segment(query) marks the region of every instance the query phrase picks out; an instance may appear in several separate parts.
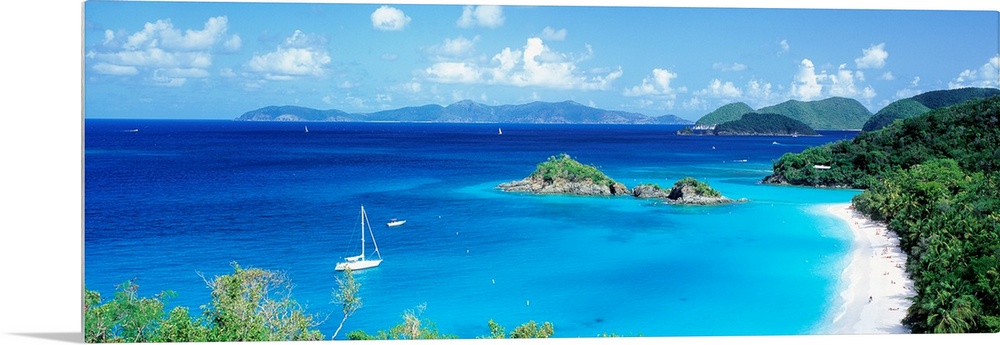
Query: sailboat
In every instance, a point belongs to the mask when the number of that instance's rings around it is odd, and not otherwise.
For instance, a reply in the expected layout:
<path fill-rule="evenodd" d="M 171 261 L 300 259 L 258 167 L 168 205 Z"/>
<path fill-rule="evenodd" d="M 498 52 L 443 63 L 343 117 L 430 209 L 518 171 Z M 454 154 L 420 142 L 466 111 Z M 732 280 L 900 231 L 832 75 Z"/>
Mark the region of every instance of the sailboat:
<path fill-rule="evenodd" d="M 498 135 L 502 135 L 503 133 L 502 134 L 502 129 L 500 128 L 498 128 Z"/>
<path fill-rule="evenodd" d="M 337 263 L 334 270 L 341 271 L 350 268 L 352 271 L 375 267 L 383 261 L 379 251 L 364 208 L 362 204 L 361 211 L 361 251 L 360 255 L 348 257 L 344 258 L 344 261 Z M 378 258 L 376 259 L 367 258 L 365 250 L 365 230 L 367 226 L 368 236 L 371 236 L 372 243 L 375 249 L 373 254 Z"/>
<path fill-rule="evenodd" d="M 308 126 L 305 126 L 305 133 L 308 133 L 309 131 Z"/>

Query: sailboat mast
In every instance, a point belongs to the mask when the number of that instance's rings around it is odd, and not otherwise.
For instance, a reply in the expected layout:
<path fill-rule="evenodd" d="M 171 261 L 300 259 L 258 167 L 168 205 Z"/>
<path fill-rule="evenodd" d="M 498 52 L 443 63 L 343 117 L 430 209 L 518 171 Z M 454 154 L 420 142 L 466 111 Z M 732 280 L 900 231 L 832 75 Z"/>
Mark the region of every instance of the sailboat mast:
<path fill-rule="evenodd" d="M 365 259 L 365 230 L 366 214 L 363 205 L 361 207 L 361 246 L 362 244 L 361 253 L 361 260 L 364 261 Z"/>

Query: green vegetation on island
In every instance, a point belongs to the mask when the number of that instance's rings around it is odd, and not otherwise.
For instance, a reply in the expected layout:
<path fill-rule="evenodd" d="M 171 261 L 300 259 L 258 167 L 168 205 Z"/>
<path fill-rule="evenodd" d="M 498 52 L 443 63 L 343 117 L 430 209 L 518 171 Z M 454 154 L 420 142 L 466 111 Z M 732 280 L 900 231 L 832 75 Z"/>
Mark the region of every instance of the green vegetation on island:
<path fill-rule="evenodd" d="M 868 188 L 887 174 L 936 158 L 948 158 L 956 160 L 962 168 L 968 171 L 994 171 L 1000 168 L 1000 125 L 998 121 L 997 104 L 1000 97 L 992 97 L 930 112 L 918 117 L 900 121 L 879 131 L 859 133 L 854 139 L 810 148 L 798 154 L 786 154 L 773 164 L 773 174 L 765 178 L 765 182 L 784 184 L 860 188 Z"/>
<path fill-rule="evenodd" d="M 691 177 L 685 177 L 675 182 L 669 190 L 664 189 L 658 185 L 653 183 L 646 183 L 638 185 L 632 189 L 632 195 L 637 198 L 644 199 L 659 199 L 669 204 L 682 205 L 719 205 L 749 201 L 744 198 L 736 200 L 723 196 L 721 192 L 712 188 L 706 183 L 695 179 Z"/>
<path fill-rule="evenodd" d="M 615 196 L 628 194 L 630 190 L 623 184 L 615 181 L 607 176 L 596 167 L 592 165 L 585 165 L 573 159 L 566 153 L 557 156 L 550 156 L 547 161 L 538 164 L 535 171 L 522 180 L 503 183 L 498 186 L 501 190 L 509 192 L 527 192 L 539 194 L 599 195 L 604 196 Z"/>
<path fill-rule="evenodd" d="M 695 179 L 691 177 L 685 177 L 674 183 L 673 190 L 681 190 L 688 186 L 694 191 L 694 195 L 705 197 L 721 197 L 722 193 L 714 189 L 706 183 Z"/>
<path fill-rule="evenodd" d="M 886 127 L 894 121 L 918 116 L 932 110 L 954 105 L 971 100 L 1000 95 L 1000 89 L 988 88 L 963 88 L 959 89 L 931 91 L 916 96 L 895 101 L 880 110 L 862 126 L 864 131 L 873 131 Z"/>
<path fill-rule="evenodd" d="M 705 135 L 738 136 L 816 136 L 820 134 L 802 122 L 783 115 L 751 112 L 742 115 L 739 119 L 718 124 L 711 128 L 699 128 L 686 126 L 676 132 L 677 135 Z"/>
<path fill-rule="evenodd" d="M 770 113 L 783 115 L 802 122 L 814 129 L 821 130 L 856 130 L 861 129 L 867 120 L 872 117 L 872 113 L 859 102 L 853 99 L 841 97 L 834 97 L 821 100 L 804 102 L 795 100 L 790 100 L 779 104 L 758 109 L 757 113 Z"/>
<path fill-rule="evenodd" d="M 553 181 L 557 179 L 564 179 L 573 182 L 589 181 L 598 184 L 605 184 L 614 183 L 614 181 L 608 177 L 596 167 L 592 165 L 585 165 L 573 159 L 568 154 L 564 153 L 557 156 L 550 156 L 547 161 L 538 164 L 536 170 L 529 176 L 535 178 L 540 178 L 546 181 Z"/>
<path fill-rule="evenodd" d="M 774 173 L 764 182 L 852 187 L 867 189 L 852 200 L 854 208 L 873 219 L 886 222 L 888 229 L 899 235 L 901 248 L 907 255 L 906 270 L 913 282 L 915 295 L 903 321 L 913 333 L 1000 333 L 1000 177 L 996 174 L 1000 166 L 1000 95 L 931 111 L 916 117 L 896 121 L 881 130 L 861 133 L 852 140 L 838 142 L 808 149 L 799 154 L 787 154 L 774 164 Z"/>
<path fill-rule="evenodd" d="M 659 199 L 669 204 L 686 205 L 717 205 L 749 201 L 744 198 L 734 200 L 726 197 L 703 182 L 687 177 L 677 181 L 669 191 L 654 184 L 641 184 L 632 189 L 608 177 L 592 165 L 585 165 L 573 159 L 566 153 L 557 156 L 550 156 L 547 161 L 538 164 L 536 170 L 529 176 L 521 180 L 501 184 L 497 187 L 506 192 L 525 192 L 537 194 L 556 194 L 586 196 L 598 195 L 607 196 L 631 195 L 641 199 Z"/>
<path fill-rule="evenodd" d="M 695 127 L 703 130 L 729 122 L 740 120 L 743 116 L 750 113 L 783 115 L 793 120 L 801 122 L 812 129 L 833 130 L 854 130 L 861 129 L 865 122 L 872 117 L 872 113 L 859 102 L 853 99 L 840 97 L 834 97 L 826 99 L 806 102 L 793 100 L 755 110 L 745 103 L 740 102 L 727 104 L 703 116 L 695 122 Z M 681 134 L 691 134 L 686 132 Z"/>
<path fill-rule="evenodd" d="M 732 121 L 738 120 L 745 114 L 753 112 L 755 110 L 745 103 L 741 102 L 727 104 L 703 116 L 696 121 L 694 125 L 701 126 L 710 126 Z"/>
<path fill-rule="evenodd" d="M 739 120 L 722 123 L 717 125 L 713 131 L 715 135 L 758 135 L 781 136 L 795 135 L 810 136 L 818 136 L 819 134 L 803 122 L 778 114 L 746 113 Z"/>

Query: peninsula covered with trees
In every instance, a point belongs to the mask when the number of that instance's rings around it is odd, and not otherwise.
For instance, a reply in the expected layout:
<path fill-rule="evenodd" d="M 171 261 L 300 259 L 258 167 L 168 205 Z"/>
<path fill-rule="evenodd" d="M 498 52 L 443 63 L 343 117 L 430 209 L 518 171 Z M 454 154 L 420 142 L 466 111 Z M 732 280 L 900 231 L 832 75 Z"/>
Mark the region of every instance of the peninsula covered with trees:
<path fill-rule="evenodd" d="M 779 104 L 764 107 L 755 110 L 744 103 L 738 102 L 725 105 L 705 115 L 695 122 L 695 128 L 710 128 L 728 122 L 740 120 L 745 114 L 752 113 L 782 115 L 794 120 L 801 122 L 810 128 L 818 130 L 856 130 L 861 128 L 868 119 L 872 117 L 872 113 L 859 102 L 853 99 L 841 97 L 833 97 L 822 100 L 808 101 L 789 100 Z"/>
<path fill-rule="evenodd" d="M 734 136 L 819 136 L 819 133 L 802 122 L 783 115 L 766 113 L 758 113 L 751 112 L 742 115 L 738 120 L 728 121 L 706 129 L 698 129 L 688 126 L 677 131 L 677 135 L 709 135 Z"/>
<path fill-rule="evenodd" d="M 905 269 L 910 276 L 916 293 L 903 321 L 914 333 L 1000 333 L 1000 175 L 1000 96 L 968 98 L 969 90 L 950 90 L 917 96 L 920 105 L 951 103 L 955 100 L 973 99 L 953 106 L 941 106 L 917 116 L 896 120 L 882 129 L 863 132 L 853 139 L 811 148 L 797 154 L 786 154 L 773 164 L 773 174 L 763 179 L 764 183 L 855 188 L 866 189 L 852 200 L 854 207 L 874 220 L 886 222 L 888 229 L 899 235 L 901 248 L 908 256 Z"/>

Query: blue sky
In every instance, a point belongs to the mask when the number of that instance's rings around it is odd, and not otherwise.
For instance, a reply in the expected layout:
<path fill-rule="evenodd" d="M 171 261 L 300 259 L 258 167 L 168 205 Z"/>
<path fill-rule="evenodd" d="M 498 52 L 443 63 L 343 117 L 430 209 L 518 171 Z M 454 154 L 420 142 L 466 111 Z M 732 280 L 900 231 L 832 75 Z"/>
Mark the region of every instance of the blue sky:
<path fill-rule="evenodd" d="M 740 101 L 757 108 L 793 99 L 806 101 L 838 96 L 855 98 L 874 112 L 895 100 L 928 91 L 969 86 L 996 87 L 1000 84 L 1000 27 L 997 10 L 880 10 L 747 8 L 609 7 L 568 2 L 560 6 L 339 3 L 129 2 L 88 1 L 84 4 L 83 79 L 86 118 L 234 118 L 246 111 L 270 105 L 294 105 L 359 113 L 426 104 L 447 104 L 466 99 L 490 105 L 570 100 L 600 108 L 638 112 L 653 116 L 672 114 L 693 120 L 725 104 Z"/>

